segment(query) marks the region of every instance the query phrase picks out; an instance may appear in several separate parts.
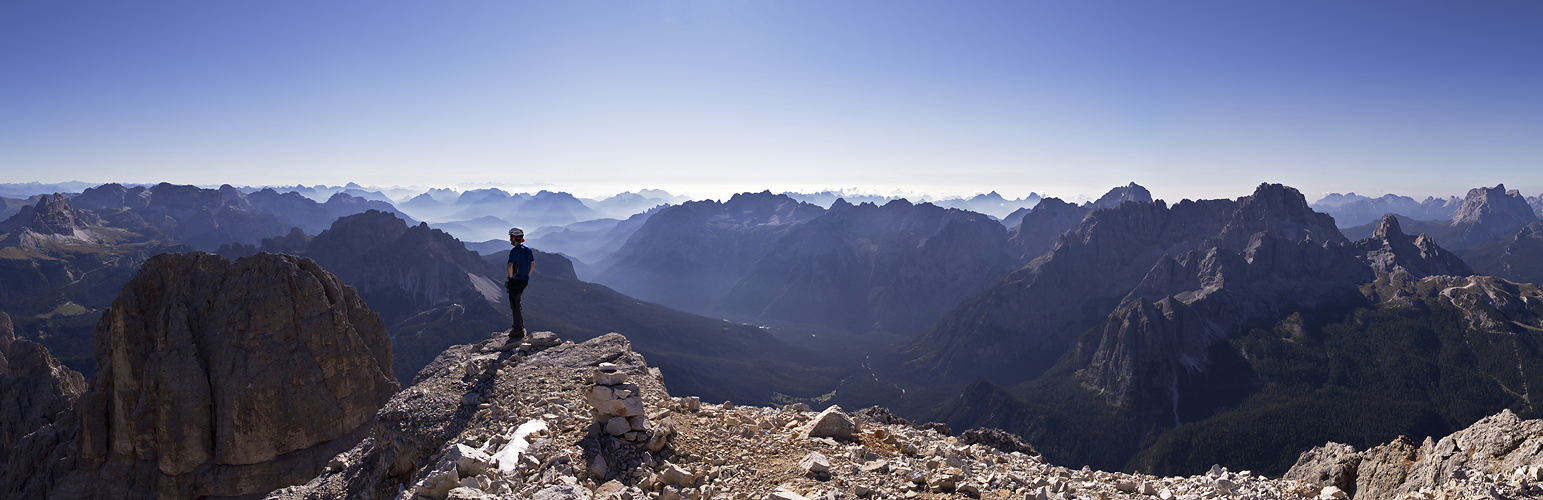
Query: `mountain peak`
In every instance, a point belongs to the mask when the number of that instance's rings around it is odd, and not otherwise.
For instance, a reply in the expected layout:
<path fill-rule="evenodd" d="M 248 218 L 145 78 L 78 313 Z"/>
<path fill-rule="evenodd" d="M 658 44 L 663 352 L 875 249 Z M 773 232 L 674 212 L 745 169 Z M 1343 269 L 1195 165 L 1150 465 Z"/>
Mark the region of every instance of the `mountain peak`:
<path fill-rule="evenodd" d="M 1402 231 L 1400 224 L 1395 214 L 1385 214 L 1374 231 L 1373 238 L 1380 239 L 1387 239 L 1391 237 L 1402 237 L 1407 236 Z"/>
<path fill-rule="evenodd" d="M 1522 227 L 1539 220 L 1531 206 L 1519 192 L 1506 190 L 1502 183 L 1492 188 L 1479 187 L 1470 190 L 1453 216 L 1449 225 L 1455 232 L 1447 243 L 1452 248 L 1459 249 L 1470 248 L 1492 241 L 1509 237 Z"/>
<path fill-rule="evenodd" d="M 1089 207 L 1095 210 L 1109 208 L 1114 208 L 1127 201 L 1146 202 L 1154 201 L 1151 195 L 1147 189 L 1131 181 L 1129 184 L 1111 189 L 1096 201 L 1085 204 L 1084 207 Z"/>

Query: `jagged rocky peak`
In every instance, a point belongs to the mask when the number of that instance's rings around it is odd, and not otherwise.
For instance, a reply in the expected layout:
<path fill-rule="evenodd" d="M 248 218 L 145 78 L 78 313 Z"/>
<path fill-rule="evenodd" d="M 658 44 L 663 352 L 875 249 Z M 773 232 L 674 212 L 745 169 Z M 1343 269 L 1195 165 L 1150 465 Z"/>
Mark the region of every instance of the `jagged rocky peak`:
<path fill-rule="evenodd" d="M 1346 239 L 1338 230 L 1331 216 L 1314 211 L 1297 189 L 1280 184 L 1262 183 L 1252 195 L 1238 199 L 1239 207 L 1224 233 L 1250 235 L 1261 232 L 1272 233 L 1293 241 L 1311 241 L 1319 243 L 1336 242 L 1346 243 Z"/>
<path fill-rule="evenodd" d="M 741 193 L 733 195 L 730 200 L 722 204 L 723 213 L 721 218 L 745 225 L 774 225 L 795 223 L 815 217 L 824 212 L 819 206 L 801 202 L 782 194 L 772 194 L 769 190 L 758 193 Z"/>
<path fill-rule="evenodd" d="M 1087 203 L 1083 206 L 1094 210 L 1117 207 L 1126 201 L 1147 202 L 1153 201 L 1151 194 L 1145 187 L 1132 182 L 1127 185 L 1114 188 L 1095 201 Z"/>
<path fill-rule="evenodd" d="M 1450 224 L 1451 229 L 1444 242 L 1450 248 L 1461 250 L 1476 247 L 1489 242 L 1510 238 L 1520 228 L 1539 219 L 1525 198 L 1516 190 L 1507 191 L 1502 183 L 1493 188 L 1475 188 L 1469 191 L 1461 206 L 1453 215 Z"/>
<path fill-rule="evenodd" d="M 400 388 L 392 375 L 391 344 L 379 319 L 348 286 L 310 260 L 263 252 L 232 262 L 218 255 L 196 253 L 162 254 L 149 259 L 103 315 L 94 334 L 97 375 L 77 405 L 80 425 L 75 473 L 57 487 L 65 498 L 177 498 L 232 497 L 259 494 L 313 478 L 332 456 L 351 447 L 372 433 L 374 413 Z"/>
<path fill-rule="evenodd" d="M 1373 238 L 1378 239 L 1401 238 L 1407 236 L 1403 232 L 1400 224 L 1395 214 L 1385 214 L 1378 224 L 1373 233 Z"/>
<path fill-rule="evenodd" d="M 45 431 L 52 423 L 72 418 L 71 410 L 80 394 L 86 390 L 86 383 L 81 374 L 64 366 L 44 347 L 32 341 L 16 338 L 10 316 L 0 311 L 0 495 L 18 495 L 29 498 L 42 497 L 41 490 L 52 474 L 18 458 L 51 455 L 59 446 L 58 434 Z"/>
<path fill-rule="evenodd" d="M 1361 260 L 1370 266 L 1378 275 L 1399 276 L 1405 279 L 1418 279 L 1434 275 L 1467 276 L 1475 274 L 1468 264 L 1456 255 L 1437 245 L 1434 239 L 1426 236 L 1410 237 L 1403 232 L 1395 214 L 1386 214 L 1378 224 L 1371 238 L 1355 242 L 1354 246 L 1362 252 Z"/>
<path fill-rule="evenodd" d="M 20 246 L 25 247 L 34 247 L 47 243 L 62 243 L 69 244 L 98 242 L 99 238 L 90 230 L 95 226 L 100 226 L 101 220 L 88 212 L 76 209 L 63 195 L 57 193 L 51 196 L 42 196 L 35 206 L 26 207 L 15 215 L 0 224 L 0 233 L 10 233 L 0 244 L 0 247 Z"/>
<path fill-rule="evenodd" d="M 1527 222 L 1538 220 L 1527 201 L 1517 190 L 1506 190 L 1502 183 L 1493 188 L 1473 188 L 1467 193 L 1462 205 L 1454 214 L 1451 221 L 1451 225 L 1474 224 L 1511 224 L 1519 227 Z"/>
<path fill-rule="evenodd" d="M 98 222 L 95 217 L 74 207 L 67 198 L 60 194 L 56 193 L 51 196 L 42 196 L 30 212 L 25 211 L 17 214 L 12 220 L 20 223 L 15 227 L 6 229 L 15 230 L 26 229 L 42 235 L 81 236 L 86 228 Z"/>
<path fill-rule="evenodd" d="M 1419 445 L 1404 436 L 1360 452 L 1348 445 L 1331 442 L 1303 453 L 1284 478 L 1326 488 L 1333 487 L 1353 499 L 1409 498 L 1414 499 L 1457 498 L 1531 498 L 1543 492 L 1535 483 L 1543 479 L 1543 420 L 1523 420 L 1507 409 L 1480 420 L 1467 428 L 1436 440 L 1426 436 Z"/>

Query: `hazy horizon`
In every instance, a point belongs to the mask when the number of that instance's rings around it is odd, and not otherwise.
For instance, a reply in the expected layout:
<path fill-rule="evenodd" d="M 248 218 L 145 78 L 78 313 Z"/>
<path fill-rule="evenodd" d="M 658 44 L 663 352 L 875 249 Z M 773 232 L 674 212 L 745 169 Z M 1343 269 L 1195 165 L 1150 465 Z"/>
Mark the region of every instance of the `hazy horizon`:
<path fill-rule="evenodd" d="M 1262 182 L 1287 183 L 1313 199 L 1329 192 L 1443 197 L 1501 183 L 1530 195 L 1543 192 L 1543 93 L 1543 4 L 1521 1 L 1451 4 L 1316 1 L 1270 4 L 1200 0 L 1185 3 L 992 1 L 962 5 L 915 2 L 626 1 L 417 3 L 409 2 L 122 2 L 23 0 L 0 5 L 0 60 L 14 77 L 0 80 L 0 180 L 138 179 L 204 185 L 362 184 L 443 186 L 476 182 L 549 185 L 577 193 L 622 192 L 646 186 L 709 197 L 745 190 L 810 191 L 841 187 L 965 196 L 994 190 L 1014 199 L 1033 192 L 1066 198 L 1096 196 L 1111 187 L 1135 181 L 1163 199 L 1236 198 Z"/>

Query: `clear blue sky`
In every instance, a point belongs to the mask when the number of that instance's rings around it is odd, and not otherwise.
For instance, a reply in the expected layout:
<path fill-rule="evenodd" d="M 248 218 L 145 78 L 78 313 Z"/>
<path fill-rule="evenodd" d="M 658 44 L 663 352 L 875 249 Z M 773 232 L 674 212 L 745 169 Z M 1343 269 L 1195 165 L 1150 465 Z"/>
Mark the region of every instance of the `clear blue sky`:
<path fill-rule="evenodd" d="M 1451 1 L 1026 0 L 961 2 L 748 0 L 156 1 L 7 0 L 0 7 L 0 183 L 62 180 L 258 184 L 451 185 L 470 182 L 547 183 L 580 193 L 656 187 L 701 193 L 851 187 L 955 193 L 995 190 L 1007 194 L 1096 195 L 1111 186 L 1135 180 L 1167 199 L 1240 196 L 1264 180 L 1296 185 L 1313 198 L 1327 191 L 1446 195 L 1501 182 L 1535 196 L 1543 185 L 1543 1 Z"/>

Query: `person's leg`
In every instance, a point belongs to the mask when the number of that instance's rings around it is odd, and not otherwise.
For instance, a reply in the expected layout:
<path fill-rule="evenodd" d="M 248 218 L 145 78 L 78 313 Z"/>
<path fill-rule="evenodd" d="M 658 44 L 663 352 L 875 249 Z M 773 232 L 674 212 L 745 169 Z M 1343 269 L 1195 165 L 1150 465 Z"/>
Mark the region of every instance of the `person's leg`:
<path fill-rule="evenodd" d="M 525 328 L 522 309 L 521 298 L 523 292 L 530 282 L 527 280 L 510 280 L 508 289 L 512 314 L 512 324 L 509 336 L 512 338 L 523 337 Z"/>

